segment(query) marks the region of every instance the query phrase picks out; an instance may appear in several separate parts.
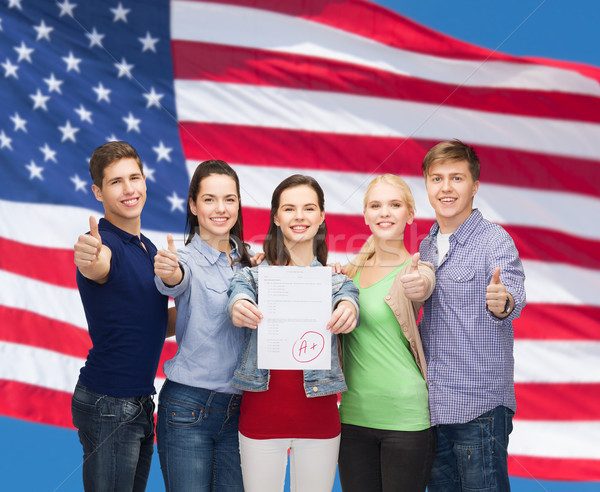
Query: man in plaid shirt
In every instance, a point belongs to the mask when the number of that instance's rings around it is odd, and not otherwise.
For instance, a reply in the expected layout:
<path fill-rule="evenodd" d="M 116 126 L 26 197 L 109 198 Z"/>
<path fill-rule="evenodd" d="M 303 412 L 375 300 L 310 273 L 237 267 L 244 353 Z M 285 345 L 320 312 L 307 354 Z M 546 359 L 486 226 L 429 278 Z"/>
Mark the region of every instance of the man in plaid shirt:
<path fill-rule="evenodd" d="M 525 305 L 524 272 L 514 242 L 503 228 L 484 219 L 480 211 L 473 208 L 473 200 L 479 186 L 480 163 L 473 148 L 455 140 L 437 144 L 426 155 L 422 165 L 429 200 L 436 213 L 436 222 L 420 246 L 421 260 L 433 263 L 436 269 L 436 288 L 424 305 L 422 319 L 419 325 L 427 363 L 427 378 L 432 426 L 436 426 L 437 445 L 435 461 L 428 486 L 430 492 L 473 490 L 492 492 L 510 490 L 507 468 L 507 445 L 516 406 L 514 390 L 513 323 Z"/>

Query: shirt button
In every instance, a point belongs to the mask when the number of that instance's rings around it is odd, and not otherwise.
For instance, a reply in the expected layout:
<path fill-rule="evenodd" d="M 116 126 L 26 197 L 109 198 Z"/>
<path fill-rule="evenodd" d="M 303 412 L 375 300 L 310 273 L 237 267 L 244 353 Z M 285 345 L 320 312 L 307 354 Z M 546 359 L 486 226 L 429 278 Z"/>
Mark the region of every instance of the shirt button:
<path fill-rule="evenodd" d="M 315 386 L 312 388 L 313 392 L 317 392 L 318 391 L 318 387 L 316 386 Z"/>
<path fill-rule="evenodd" d="M 405 327 L 402 328 L 403 332 L 407 333 L 408 331 L 409 330 Z"/>
<path fill-rule="evenodd" d="M 391 301 L 391 296 L 387 295 L 385 298 L 385 300 L 389 301 L 390 299 Z"/>

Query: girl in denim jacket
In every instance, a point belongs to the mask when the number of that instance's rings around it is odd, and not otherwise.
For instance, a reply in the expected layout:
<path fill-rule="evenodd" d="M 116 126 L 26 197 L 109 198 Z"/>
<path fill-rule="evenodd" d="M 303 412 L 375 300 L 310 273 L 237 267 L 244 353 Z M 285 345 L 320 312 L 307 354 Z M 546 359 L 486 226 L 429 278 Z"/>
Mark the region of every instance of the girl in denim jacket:
<path fill-rule="evenodd" d="M 337 351 L 337 334 L 350 333 L 357 324 L 358 290 L 347 277 L 337 274 L 332 275 L 333 314 L 327 326 L 332 335 L 332 366 L 330 370 L 270 370 L 257 368 L 256 346 L 257 340 L 256 329 L 262 317 L 256 305 L 258 296 L 258 268 L 245 268 L 234 276 L 229 292 L 230 301 L 228 306 L 234 325 L 247 328 L 246 340 L 240 361 L 235 371 L 232 385 L 244 391 L 240 418 L 239 433 L 243 480 L 246 492 L 281 492 L 284 486 L 288 449 L 290 456 L 291 489 L 297 492 L 331 492 L 334 483 L 340 439 L 340 421 L 337 406 L 337 394 L 346 389 Z M 323 190 L 313 178 L 294 174 L 282 182 L 274 191 L 271 204 L 270 225 L 264 244 L 265 258 L 270 265 L 321 266 L 327 263 L 326 231 Z"/>

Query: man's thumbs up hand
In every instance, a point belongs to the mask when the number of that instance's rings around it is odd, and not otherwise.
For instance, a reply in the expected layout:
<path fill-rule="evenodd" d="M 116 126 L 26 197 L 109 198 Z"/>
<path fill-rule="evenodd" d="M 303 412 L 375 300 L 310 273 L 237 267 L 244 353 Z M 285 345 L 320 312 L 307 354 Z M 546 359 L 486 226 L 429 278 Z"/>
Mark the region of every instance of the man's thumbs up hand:
<path fill-rule="evenodd" d="M 505 310 L 507 301 L 510 297 L 500 279 L 500 274 L 501 270 L 500 267 L 496 267 L 493 272 L 492 278 L 487 288 L 486 299 L 488 310 L 493 313 L 496 317 L 501 318 L 505 317 L 509 314 Z"/>
<path fill-rule="evenodd" d="M 175 246 L 173 238 L 171 234 L 167 234 L 167 250 L 164 249 L 158 250 L 156 257 L 155 255 L 154 269 L 155 273 L 166 285 L 173 286 L 181 282 L 183 277 L 183 273 L 179 265 L 177 249 Z"/>
<path fill-rule="evenodd" d="M 414 253 L 411 263 L 406 272 L 401 278 L 405 294 L 408 299 L 415 300 L 423 300 L 426 294 L 426 285 L 425 280 L 420 273 L 418 269 L 418 265 L 420 256 L 420 253 Z"/>
<path fill-rule="evenodd" d="M 98 226 L 96 220 L 92 215 L 89 218 L 90 233 L 88 234 L 80 235 L 77 242 L 74 247 L 74 262 L 78 268 L 84 268 L 92 266 L 98 261 L 102 247 L 102 240 L 98 230 Z"/>

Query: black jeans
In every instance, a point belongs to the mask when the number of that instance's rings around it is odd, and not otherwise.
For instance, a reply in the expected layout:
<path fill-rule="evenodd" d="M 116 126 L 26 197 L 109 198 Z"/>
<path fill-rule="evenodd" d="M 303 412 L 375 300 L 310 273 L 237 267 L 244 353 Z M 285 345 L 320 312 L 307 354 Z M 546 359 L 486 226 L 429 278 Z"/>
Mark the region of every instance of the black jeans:
<path fill-rule="evenodd" d="M 342 424 L 340 451 L 338 467 L 343 492 L 414 492 L 425 491 L 435 455 L 435 429 L 431 428 L 420 431 L 400 431 L 375 429 L 346 424 Z"/>

